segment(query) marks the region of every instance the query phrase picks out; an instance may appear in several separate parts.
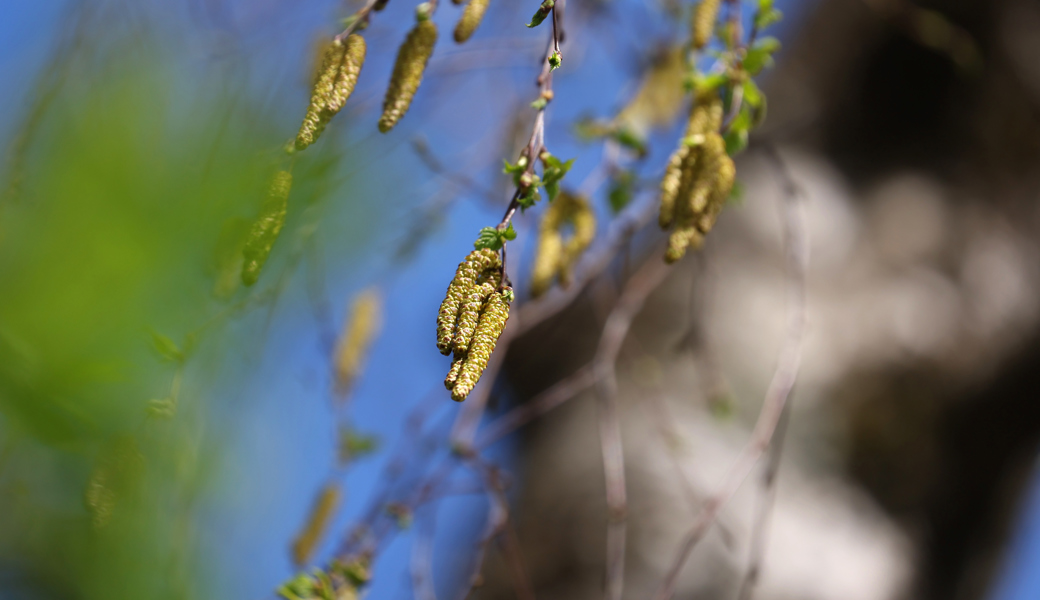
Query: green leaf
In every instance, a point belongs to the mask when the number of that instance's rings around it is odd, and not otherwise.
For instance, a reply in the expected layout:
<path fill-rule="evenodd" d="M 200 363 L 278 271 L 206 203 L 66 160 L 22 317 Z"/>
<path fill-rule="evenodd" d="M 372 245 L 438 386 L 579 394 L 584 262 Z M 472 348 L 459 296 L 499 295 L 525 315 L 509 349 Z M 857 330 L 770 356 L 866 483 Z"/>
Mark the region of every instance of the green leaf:
<path fill-rule="evenodd" d="M 636 179 L 635 174 L 630 171 L 621 171 L 615 175 L 612 179 L 608 194 L 608 199 L 611 210 L 615 214 L 620 213 L 623 209 L 629 205 L 634 195 L 634 190 Z"/>
<path fill-rule="evenodd" d="M 527 161 L 526 157 L 523 157 L 515 164 L 510 163 L 506 160 L 504 160 L 504 166 L 503 173 L 512 175 L 514 185 L 519 186 L 527 166 Z"/>
<path fill-rule="evenodd" d="M 743 203 L 745 189 L 743 183 L 737 179 L 733 184 L 730 194 L 726 201 L 728 205 L 738 206 Z"/>
<path fill-rule="evenodd" d="M 518 202 L 521 208 L 521 212 L 525 212 L 527 208 L 534 206 L 540 198 L 540 195 L 535 186 L 531 186 L 518 198 Z"/>
<path fill-rule="evenodd" d="M 497 251 L 501 249 L 506 241 L 514 240 L 517 235 L 511 221 L 505 228 L 501 229 L 497 227 L 485 227 L 481 229 L 477 240 L 474 244 L 475 249 L 481 249 L 486 248 Z M 519 201 L 523 207 L 522 197 Z"/>
<path fill-rule="evenodd" d="M 543 97 L 538 98 L 529 105 L 536 110 L 542 110 L 546 107 L 548 103 L 547 99 Z"/>
<path fill-rule="evenodd" d="M 761 31 L 783 19 L 783 15 L 781 11 L 772 8 L 772 2 L 760 2 L 759 10 L 754 14 L 754 26 Z M 763 8 L 763 4 L 768 4 L 769 7 Z"/>
<path fill-rule="evenodd" d="M 184 360 L 184 355 L 176 343 L 170 338 L 152 330 L 151 335 L 151 339 L 153 347 L 160 356 L 164 359 L 171 362 L 180 362 Z"/>
<path fill-rule="evenodd" d="M 779 50 L 781 46 L 780 42 L 776 38 L 770 37 L 765 37 L 758 40 L 748 51 L 742 63 L 745 70 L 752 75 L 757 75 L 764 69 L 773 66 L 773 54 Z"/>
<path fill-rule="evenodd" d="M 640 158 L 646 157 L 648 151 L 644 140 L 636 134 L 627 128 L 622 127 L 616 129 L 613 133 L 612 138 L 622 146 L 631 150 Z"/>
<path fill-rule="evenodd" d="M 748 132 L 745 128 L 740 130 L 731 130 L 725 134 L 724 138 L 726 145 L 726 151 L 731 156 L 735 156 L 744 150 L 748 144 Z"/>
<path fill-rule="evenodd" d="M 478 238 L 474 244 L 475 249 L 484 249 L 499 250 L 502 246 L 502 239 L 495 227 L 485 227 L 480 230 Z"/>
<path fill-rule="evenodd" d="M 544 0 L 532 18 L 530 23 L 526 24 L 528 28 L 536 27 L 542 23 L 549 14 L 553 8 L 556 0 Z"/>
<path fill-rule="evenodd" d="M 541 156 L 544 166 L 543 170 L 542 183 L 546 190 L 550 201 L 553 201 L 559 193 L 559 183 L 571 168 L 574 162 L 574 158 L 564 162 L 547 152 L 543 152 Z"/>
<path fill-rule="evenodd" d="M 560 67 L 562 63 L 562 56 L 560 52 L 555 51 L 549 56 L 548 60 L 551 70 L 554 71 Z"/>
<path fill-rule="evenodd" d="M 743 102 L 754 108 L 760 107 L 764 101 L 764 96 L 760 89 L 753 80 L 749 79 L 743 85 Z"/>
<path fill-rule="evenodd" d="M 717 73 L 707 74 L 695 73 L 692 78 L 692 89 L 699 94 L 709 93 L 718 89 L 729 82 L 729 76 L 725 73 Z"/>

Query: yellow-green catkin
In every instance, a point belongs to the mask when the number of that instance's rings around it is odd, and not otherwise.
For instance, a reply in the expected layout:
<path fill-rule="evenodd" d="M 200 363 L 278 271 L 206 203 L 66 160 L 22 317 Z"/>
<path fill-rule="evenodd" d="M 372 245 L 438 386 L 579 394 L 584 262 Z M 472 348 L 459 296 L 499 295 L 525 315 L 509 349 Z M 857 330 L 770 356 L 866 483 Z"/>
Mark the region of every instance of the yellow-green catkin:
<path fill-rule="evenodd" d="M 333 114 L 341 110 L 352 93 L 354 89 L 366 56 L 367 46 L 364 38 L 357 34 L 351 34 L 344 41 L 345 50 L 325 105 L 325 110 Z"/>
<path fill-rule="evenodd" d="M 326 48 L 319 73 L 313 88 L 309 107 L 295 141 L 295 150 L 299 151 L 304 149 L 315 142 L 333 117 L 337 114 L 351 94 L 355 86 L 366 55 L 366 42 L 360 35 L 352 34 L 344 40 L 335 40 Z"/>
<path fill-rule="evenodd" d="M 454 40 L 458 43 L 462 43 L 468 40 L 481 23 L 488 6 L 490 0 L 469 0 L 464 9 L 463 13 L 454 30 Z"/>
<path fill-rule="evenodd" d="M 540 233 L 532 275 L 530 294 L 536 298 L 542 296 L 551 286 L 556 276 L 563 252 L 563 244 L 562 237 L 556 229 L 543 227 Z"/>
<path fill-rule="evenodd" d="M 512 296 L 512 288 L 506 287 L 491 294 L 482 311 L 464 362 L 460 370 L 451 394 L 453 400 L 460 402 L 466 398 L 478 382 L 485 368 L 498 340 L 505 328 L 509 313 L 509 303 Z"/>
<path fill-rule="evenodd" d="M 243 248 L 244 261 L 241 275 L 243 284 L 250 286 L 255 283 L 284 224 L 287 212 L 287 202 L 292 184 L 292 175 L 287 171 L 279 171 L 275 175 L 269 187 L 267 198 L 258 217 L 254 222 Z"/>
<path fill-rule="evenodd" d="M 432 53 L 437 37 L 437 26 L 427 18 L 419 21 L 408 35 L 398 52 L 390 82 L 384 99 L 383 112 L 378 124 L 379 130 L 384 133 L 393 128 L 402 116 L 406 113 L 421 82 L 426 65 Z"/>
<path fill-rule="evenodd" d="M 708 43 L 711 40 L 720 8 L 721 0 L 703 0 L 695 7 L 692 20 L 692 44 L 694 48 L 699 50 L 704 48 Z"/>
<path fill-rule="evenodd" d="M 486 248 L 472 251 L 459 265 L 455 275 L 449 286 L 439 311 L 437 325 L 437 346 L 442 354 L 447 355 L 451 353 L 453 340 L 462 305 L 470 286 L 475 285 L 479 276 L 486 271 L 500 268 L 501 264 L 498 253 Z"/>
<path fill-rule="evenodd" d="M 660 227 L 665 230 L 669 229 L 675 221 L 681 209 L 678 205 L 678 201 L 683 195 L 684 184 L 689 185 L 690 178 L 697 166 L 700 154 L 700 147 L 703 145 L 706 133 L 716 131 L 721 127 L 723 109 L 721 100 L 716 93 L 697 96 L 688 120 L 685 135 L 679 147 L 671 156 L 661 183 L 659 222 Z"/>
<path fill-rule="evenodd" d="M 559 195 L 546 210 L 540 225 L 539 245 L 532 276 L 531 294 L 534 298 L 542 295 L 549 289 L 554 279 L 558 279 L 562 286 L 569 285 L 571 269 L 594 238 L 596 229 L 595 214 L 585 198 L 564 192 Z M 573 231 L 565 243 L 560 230 L 567 224 L 571 225 Z"/>
<path fill-rule="evenodd" d="M 456 353 L 449 371 L 445 379 L 445 386 L 449 391 L 453 389 L 466 357 L 464 353 Z"/>
<path fill-rule="evenodd" d="M 359 375 L 371 344 L 381 328 L 382 298 L 377 289 L 369 288 L 360 293 L 353 302 L 350 313 L 337 346 L 335 361 L 335 377 L 336 391 L 342 395 L 347 393 L 355 379 Z"/>
<path fill-rule="evenodd" d="M 467 352 L 478 321 L 480 312 L 487 299 L 497 288 L 502 278 L 484 274 L 468 289 L 461 306 L 452 345 L 455 353 L 463 353 Z"/>
<path fill-rule="evenodd" d="M 316 550 L 318 544 L 328 528 L 340 501 L 341 493 L 339 487 L 333 483 L 324 487 L 318 496 L 312 508 L 304 527 L 294 540 L 292 547 L 293 560 L 298 567 L 308 563 Z"/>
<path fill-rule="evenodd" d="M 681 182 L 683 163 L 689 150 L 688 146 L 682 145 L 671 155 L 661 184 L 659 222 L 660 227 L 666 230 L 671 227 L 674 217 L 676 200 Z"/>
<path fill-rule="evenodd" d="M 699 247 L 705 235 L 712 227 L 731 190 L 735 177 L 735 165 L 725 151 L 725 142 L 717 132 L 712 131 L 706 134 L 704 142 L 698 149 L 699 159 L 689 172 L 684 174 L 684 182 L 680 191 L 681 203 L 676 209 L 677 229 L 671 234 L 665 257 L 666 262 L 674 262 L 682 258 L 689 247 Z"/>

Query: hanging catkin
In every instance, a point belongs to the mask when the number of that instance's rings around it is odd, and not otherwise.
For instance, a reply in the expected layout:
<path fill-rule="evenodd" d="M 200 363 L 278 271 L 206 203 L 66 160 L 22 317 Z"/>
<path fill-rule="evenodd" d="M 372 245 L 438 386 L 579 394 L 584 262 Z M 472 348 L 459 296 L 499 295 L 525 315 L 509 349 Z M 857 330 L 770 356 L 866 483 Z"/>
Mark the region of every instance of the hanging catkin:
<path fill-rule="evenodd" d="M 303 566 L 309 562 L 318 544 L 326 531 L 339 504 L 341 495 L 339 487 L 334 484 L 328 484 L 322 489 L 313 506 L 304 527 L 294 540 L 292 548 L 293 560 L 297 566 Z"/>
<path fill-rule="evenodd" d="M 712 36 L 719 11 L 721 0 L 703 0 L 695 7 L 692 20 L 692 44 L 694 48 L 699 50 L 704 48 L 708 43 Z"/>
<path fill-rule="evenodd" d="M 341 395 L 346 394 L 361 370 L 366 355 L 373 340 L 381 327 L 381 315 L 382 301 L 379 293 L 375 288 L 362 291 L 353 302 L 349 317 L 346 322 L 337 347 L 335 359 L 335 375 L 336 391 Z"/>
<path fill-rule="evenodd" d="M 452 353 L 452 345 L 463 302 L 465 300 L 471 286 L 475 286 L 479 276 L 486 271 L 501 268 L 501 263 L 497 252 L 484 248 L 472 252 L 460 263 L 439 310 L 437 326 L 437 346 L 441 353 L 445 355 Z"/>
<path fill-rule="evenodd" d="M 500 277 L 481 275 L 475 284 L 470 286 L 461 305 L 455 333 L 453 340 L 453 348 L 456 353 L 463 353 L 467 352 L 478 321 L 480 312 L 486 300 L 497 288 L 501 281 Z"/>
<path fill-rule="evenodd" d="M 512 295 L 512 288 L 506 287 L 491 294 L 482 311 L 467 353 L 454 384 L 451 395 L 453 400 L 461 402 L 467 397 L 479 380 L 485 368 L 498 340 L 505 328 L 509 313 L 509 305 Z"/>
<path fill-rule="evenodd" d="M 258 217 L 254 222 L 243 248 L 244 261 L 241 275 L 243 283 L 247 286 L 254 285 L 284 224 L 287 211 L 287 202 L 292 184 L 292 175 L 287 171 L 279 171 L 275 175 L 269 187 L 267 198 Z"/>
<path fill-rule="evenodd" d="M 537 297 L 545 293 L 557 278 L 562 286 L 569 285 L 571 269 L 594 238 L 596 229 L 595 215 L 586 198 L 563 192 L 547 208 L 540 225 L 539 243 L 532 276 L 531 295 Z M 561 231 L 567 224 L 573 228 L 570 236 L 565 242 Z"/>
<path fill-rule="evenodd" d="M 408 35 L 398 52 L 390 82 L 384 99 L 383 112 L 378 124 L 379 131 L 385 133 L 393 128 L 402 116 L 406 113 L 421 82 L 426 65 L 432 53 L 437 37 L 437 26 L 427 17 L 420 20 Z"/>
<path fill-rule="evenodd" d="M 318 76 L 313 89 L 309 107 L 295 141 L 295 150 L 302 150 L 315 142 L 323 131 L 328 123 L 343 106 L 353 91 L 366 56 L 366 42 L 360 35 L 352 34 L 342 41 L 337 39 L 326 49 Z"/>
<path fill-rule="evenodd" d="M 462 43 L 468 40 L 473 33 L 480 24 L 488 7 L 489 0 L 469 0 L 464 9 L 463 13 L 458 22 L 454 31 L 454 40 L 458 43 Z"/>

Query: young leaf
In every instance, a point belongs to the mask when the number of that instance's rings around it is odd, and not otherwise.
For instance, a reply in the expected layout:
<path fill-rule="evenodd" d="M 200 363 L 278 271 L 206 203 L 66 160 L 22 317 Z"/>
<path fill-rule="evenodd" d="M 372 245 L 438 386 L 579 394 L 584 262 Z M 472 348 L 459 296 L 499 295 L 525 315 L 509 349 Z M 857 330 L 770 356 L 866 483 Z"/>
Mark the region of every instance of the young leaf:
<path fill-rule="evenodd" d="M 540 198 L 540 196 L 536 186 L 531 186 L 517 199 L 523 213 L 526 209 L 535 205 Z"/>
<path fill-rule="evenodd" d="M 184 355 L 176 343 L 172 339 L 152 330 L 151 335 L 151 339 L 153 347 L 163 359 L 172 362 L 180 362 L 184 359 Z"/>
<path fill-rule="evenodd" d="M 554 71 L 560 67 L 562 63 L 562 55 L 559 51 L 555 51 L 549 56 L 548 61 L 552 71 Z"/>
<path fill-rule="evenodd" d="M 529 105 L 536 110 L 542 110 L 546 107 L 548 103 L 547 99 L 543 97 L 538 98 Z"/>
<path fill-rule="evenodd" d="M 536 27 L 542 23 L 552 10 L 556 0 L 544 0 L 532 18 L 531 22 L 526 27 L 531 28 Z"/>
<path fill-rule="evenodd" d="M 781 46 L 779 41 L 773 37 L 765 37 L 758 40 L 748 51 L 743 61 L 743 66 L 746 71 L 753 76 L 759 74 L 763 69 L 771 67 L 773 63 L 772 55 L 779 50 Z"/>
<path fill-rule="evenodd" d="M 725 134 L 724 138 L 726 146 L 726 152 L 731 156 L 735 156 L 744 150 L 748 144 L 748 132 L 746 128 L 739 130 L 731 130 Z"/>
<path fill-rule="evenodd" d="M 506 241 L 512 240 L 516 238 L 516 233 L 511 221 L 506 228 L 502 229 L 495 227 L 485 227 L 481 229 L 478 239 L 474 244 L 475 249 L 481 249 L 485 248 L 496 251 L 501 249 Z"/>
<path fill-rule="evenodd" d="M 635 133 L 627 128 L 616 128 L 612 136 L 614 140 L 624 147 L 634 152 L 638 158 L 644 158 L 648 152 L 645 141 Z"/>
<path fill-rule="evenodd" d="M 621 171 L 612 178 L 611 185 L 608 194 L 608 199 L 611 210 L 615 214 L 619 213 L 632 201 L 636 179 L 635 174 L 630 171 Z"/>
<path fill-rule="evenodd" d="M 563 162 L 556 157 L 545 151 L 541 156 L 544 167 L 542 181 L 551 202 L 555 199 L 559 192 L 559 183 L 564 177 L 573 165 L 574 159 Z"/>
<path fill-rule="evenodd" d="M 754 26 L 760 31 L 782 20 L 783 15 L 782 12 L 772 7 L 772 1 L 760 1 L 759 7 L 754 16 Z"/>
<path fill-rule="evenodd" d="M 474 244 L 475 249 L 484 249 L 499 250 L 502 246 L 502 241 L 498 231 L 495 227 L 485 227 L 480 230 L 478 238 Z"/>

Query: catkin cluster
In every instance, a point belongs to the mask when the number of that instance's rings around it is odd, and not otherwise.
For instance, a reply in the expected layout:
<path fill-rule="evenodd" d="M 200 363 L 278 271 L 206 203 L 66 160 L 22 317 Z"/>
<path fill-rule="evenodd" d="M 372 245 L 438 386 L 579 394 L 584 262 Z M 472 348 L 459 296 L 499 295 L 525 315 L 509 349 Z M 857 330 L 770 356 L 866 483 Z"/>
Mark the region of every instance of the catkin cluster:
<path fill-rule="evenodd" d="M 258 217 L 253 223 L 243 248 L 244 261 L 241 276 L 243 283 L 247 286 L 254 285 L 284 224 L 287 212 L 287 203 L 292 184 L 292 175 L 287 171 L 280 171 L 275 174 L 268 190 L 267 198 Z"/>
<path fill-rule="evenodd" d="M 446 388 L 452 391 L 452 400 L 461 401 L 465 399 L 478 381 L 505 326 L 513 293 L 510 287 L 502 285 L 502 265 L 497 253 L 486 248 L 471 252 L 459 266 L 440 308 L 437 327 L 437 346 L 442 354 L 454 353 L 454 359 L 445 381 Z"/>
<path fill-rule="evenodd" d="M 671 156 L 661 187 L 659 224 L 666 231 L 673 228 L 665 256 L 666 262 L 674 262 L 683 257 L 689 247 L 699 248 L 705 234 L 712 228 L 731 191 L 736 176 L 735 165 L 726 152 L 724 140 L 718 132 L 722 122 L 722 103 L 716 94 L 698 96 L 690 116 L 685 137 L 679 149 Z"/>
<path fill-rule="evenodd" d="M 375 288 L 362 291 L 354 301 L 348 318 L 337 346 L 335 361 L 335 373 L 336 391 L 341 395 L 346 393 L 359 373 L 370 345 L 381 327 L 381 313 L 382 301 L 379 293 Z"/>
<path fill-rule="evenodd" d="M 352 34 L 344 40 L 335 39 L 325 51 L 320 71 L 316 79 L 307 113 L 296 138 L 294 146 L 297 151 L 304 149 L 316 141 L 328 123 L 342 108 L 354 89 L 366 55 L 366 42 L 360 35 Z"/>
<path fill-rule="evenodd" d="M 420 13 L 418 22 L 408 35 L 398 51 L 390 82 L 383 102 L 383 112 L 378 124 L 379 130 L 384 133 L 390 131 L 407 111 L 420 84 L 428 61 L 432 53 L 438 34 L 436 25 L 429 19 L 429 15 Z"/>
<path fill-rule="evenodd" d="M 540 224 L 539 241 L 532 277 L 531 293 L 533 297 L 539 297 L 550 288 L 554 280 L 558 280 L 561 286 L 569 285 L 573 266 L 595 236 L 596 228 L 595 214 L 585 198 L 567 193 L 561 193 L 547 208 Z M 572 233 L 565 242 L 562 230 L 568 225 L 572 227 Z"/>

